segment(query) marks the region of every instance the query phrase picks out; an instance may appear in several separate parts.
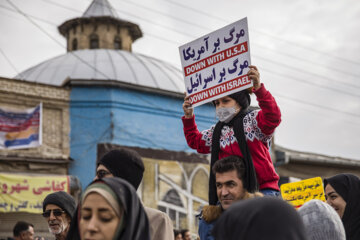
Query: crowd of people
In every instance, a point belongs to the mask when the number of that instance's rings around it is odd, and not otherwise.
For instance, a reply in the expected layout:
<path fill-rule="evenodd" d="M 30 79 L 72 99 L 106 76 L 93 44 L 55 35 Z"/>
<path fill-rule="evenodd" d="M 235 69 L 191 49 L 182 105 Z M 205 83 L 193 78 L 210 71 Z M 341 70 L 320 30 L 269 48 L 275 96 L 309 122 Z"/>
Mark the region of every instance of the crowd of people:
<path fill-rule="evenodd" d="M 319 200 L 310 200 L 297 210 L 279 197 L 264 196 L 261 192 L 250 193 L 245 187 L 244 169 L 244 160 L 236 156 L 230 156 L 216 162 L 213 167 L 219 201 L 216 206 L 205 206 L 200 217 L 198 239 L 203 240 L 274 239 L 279 240 L 351 240 L 360 239 L 360 208 L 358 202 L 360 198 L 360 179 L 353 174 L 339 174 L 324 180 L 324 186 L 326 197 L 326 203 Z M 163 221 L 151 222 L 149 217 L 136 193 L 135 188 L 127 181 L 118 177 L 109 176 L 100 179 L 96 179 L 86 188 L 78 205 L 77 206 L 71 195 L 65 192 L 55 192 L 48 195 L 43 202 L 43 216 L 47 221 L 49 230 L 57 240 L 72 239 L 123 239 L 133 240 L 162 239 L 188 240 L 193 239 L 189 230 L 185 229 L 180 231 L 172 228 L 171 222 L 165 213 L 160 216 L 170 223 L 165 225 Z M 13 229 L 14 240 L 46 240 L 35 236 L 34 225 L 20 220 Z M 170 235 L 166 235 L 170 231 Z"/>
<path fill-rule="evenodd" d="M 353 174 L 341 174 L 324 179 L 324 189 L 327 203 L 317 200 L 310 200 L 297 210 L 281 199 L 278 184 L 279 177 L 272 163 L 269 151 L 272 134 L 281 121 L 281 114 L 274 98 L 260 81 L 260 75 L 256 66 L 251 66 L 247 76 L 254 82 L 251 91 L 245 90 L 222 97 L 213 101 L 219 122 L 207 130 L 199 131 L 196 124 L 194 111 L 188 97 L 185 97 L 183 105 L 184 114 L 182 118 L 185 137 L 189 146 L 201 153 L 211 153 L 209 188 L 209 205 L 203 207 L 199 218 L 198 239 L 203 240 L 261 240 L 265 239 L 288 240 L 360 240 L 360 179 Z M 193 236 L 187 229 L 174 231 L 171 219 L 161 211 L 143 206 L 136 192 L 143 177 L 144 165 L 140 156 L 135 151 L 124 149 L 110 150 L 97 161 L 95 178 L 83 192 L 81 199 L 77 205 L 72 197 L 64 192 L 55 192 L 48 195 L 43 201 L 43 216 L 46 220 L 50 231 L 57 240 L 95 239 L 148 240 L 189 240 Z M 14 228 L 14 239 L 25 240 L 34 239 L 34 226 L 20 221 Z M 260 109 L 249 111 L 250 91 L 256 95 Z"/>

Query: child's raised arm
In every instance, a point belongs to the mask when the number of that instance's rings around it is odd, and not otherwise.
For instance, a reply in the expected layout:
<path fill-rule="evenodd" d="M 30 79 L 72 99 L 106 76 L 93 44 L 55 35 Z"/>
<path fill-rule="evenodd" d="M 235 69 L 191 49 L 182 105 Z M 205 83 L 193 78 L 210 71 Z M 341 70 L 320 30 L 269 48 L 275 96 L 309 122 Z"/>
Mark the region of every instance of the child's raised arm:
<path fill-rule="evenodd" d="M 194 113 L 194 109 L 193 109 L 192 105 L 189 100 L 189 96 L 187 96 L 184 98 L 183 109 L 185 117 L 186 118 L 192 118 Z"/>
<path fill-rule="evenodd" d="M 249 77 L 253 82 L 253 86 L 255 90 L 255 91 L 259 89 L 261 87 L 260 78 L 260 74 L 256 66 L 252 65 L 248 67 L 250 68 L 250 69 L 247 74 Z"/>

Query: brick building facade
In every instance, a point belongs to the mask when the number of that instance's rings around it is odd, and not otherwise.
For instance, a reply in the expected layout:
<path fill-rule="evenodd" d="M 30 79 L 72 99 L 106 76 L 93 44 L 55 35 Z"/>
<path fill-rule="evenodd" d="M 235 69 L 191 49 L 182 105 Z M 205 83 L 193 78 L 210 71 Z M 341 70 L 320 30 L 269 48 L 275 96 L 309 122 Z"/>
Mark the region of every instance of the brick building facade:
<path fill-rule="evenodd" d="M 42 146 L 34 148 L 20 149 L 13 149 L 9 150 L 5 149 L 0 150 L 0 172 L 9 173 L 40 175 L 67 175 L 70 161 L 69 132 L 70 134 L 69 113 L 69 89 L 5 78 L 0 78 L 0 107 L 15 110 L 20 110 L 34 107 L 42 101 L 43 107 L 43 132 L 42 136 L 43 142 Z M 35 227 L 36 232 L 44 236 L 49 236 L 47 224 L 41 215 L 21 212 L 13 212 L 9 213 L 0 213 L 0 238 L 5 237 L 12 236 L 12 229 L 16 222 L 21 219 L 33 223 Z"/>

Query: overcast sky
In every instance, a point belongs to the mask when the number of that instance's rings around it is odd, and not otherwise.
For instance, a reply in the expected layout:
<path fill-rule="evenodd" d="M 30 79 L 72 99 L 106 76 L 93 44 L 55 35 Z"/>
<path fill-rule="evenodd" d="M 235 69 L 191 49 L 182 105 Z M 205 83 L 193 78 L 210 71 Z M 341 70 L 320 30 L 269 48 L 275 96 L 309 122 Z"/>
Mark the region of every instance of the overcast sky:
<path fill-rule="evenodd" d="M 311 152 L 360 160 L 360 9 L 360 1 L 356 0 L 275 0 L 271 1 L 263 0 L 256 1 L 252 0 L 215 0 L 109 0 L 121 18 L 139 24 L 145 37 L 136 41 L 133 46 L 133 51 L 166 61 L 180 68 L 179 46 L 245 17 L 248 18 L 252 64 L 258 66 L 262 81 L 275 97 L 282 111 L 282 122 L 276 131 L 275 144 L 295 150 Z M 90 0 L 11 0 L 20 10 L 24 12 L 43 29 L 45 33 L 23 16 L 16 12 L 7 0 L 0 0 L 0 77 L 14 77 L 17 73 L 48 59 L 65 53 L 65 39 L 57 32 L 57 26 L 69 19 L 81 16 L 91 2 Z"/>

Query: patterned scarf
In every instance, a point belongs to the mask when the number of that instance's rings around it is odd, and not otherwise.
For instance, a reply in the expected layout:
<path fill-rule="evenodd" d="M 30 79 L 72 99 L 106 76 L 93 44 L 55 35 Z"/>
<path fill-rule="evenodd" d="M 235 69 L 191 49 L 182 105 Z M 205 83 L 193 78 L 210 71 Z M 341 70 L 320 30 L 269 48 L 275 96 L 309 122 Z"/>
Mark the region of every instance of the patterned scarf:
<path fill-rule="evenodd" d="M 229 127 L 233 127 L 235 136 L 237 140 L 240 149 L 243 156 L 245 167 L 245 176 L 243 176 L 243 183 L 244 187 L 248 192 L 252 193 L 258 190 L 258 186 L 255 169 L 253 163 L 251 155 L 246 141 L 243 124 L 243 120 L 247 113 L 246 111 L 240 111 L 229 123 L 219 122 L 215 126 L 212 139 L 211 158 L 210 172 L 209 187 L 209 205 L 216 205 L 218 201 L 217 193 L 216 188 L 216 182 L 215 177 L 212 171 L 212 168 L 215 162 L 219 159 L 220 145 L 220 141 L 221 131 L 224 126 L 228 125 Z"/>

